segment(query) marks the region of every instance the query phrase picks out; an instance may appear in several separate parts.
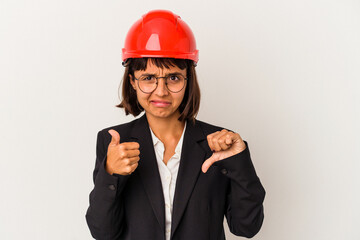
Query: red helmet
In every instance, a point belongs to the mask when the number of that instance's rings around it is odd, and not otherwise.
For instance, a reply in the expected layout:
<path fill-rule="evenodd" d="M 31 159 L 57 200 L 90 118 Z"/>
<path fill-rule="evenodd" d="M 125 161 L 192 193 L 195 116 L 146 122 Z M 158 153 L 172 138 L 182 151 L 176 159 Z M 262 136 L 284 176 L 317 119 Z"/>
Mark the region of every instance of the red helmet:
<path fill-rule="evenodd" d="M 122 50 L 122 54 L 123 66 L 125 63 L 126 59 L 131 58 L 154 57 L 162 57 L 188 59 L 193 60 L 195 65 L 197 64 L 198 60 L 199 50 L 196 49 L 196 42 L 193 33 L 188 25 L 177 15 L 167 10 L 152 10 L 145 14 L 133 24 L 127 34 L 125 41 L 125 46 Z"/>

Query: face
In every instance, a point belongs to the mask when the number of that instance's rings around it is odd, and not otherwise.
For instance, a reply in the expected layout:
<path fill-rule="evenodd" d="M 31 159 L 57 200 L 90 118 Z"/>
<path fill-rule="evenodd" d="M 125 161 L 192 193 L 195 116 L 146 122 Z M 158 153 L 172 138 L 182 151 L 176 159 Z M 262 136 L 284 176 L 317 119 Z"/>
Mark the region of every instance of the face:
<path fill-rule="evenodd" d="M 158 81 L 157 88 L 151 93 L 145 93 L 140 90 L 138 86 L 138 81 L 133 79 L 130 74 L 130 82 L 132 86 L 136 91 L 138 100 L 141 106 L 143 107 L 147 114 L 149 114 L 156 118 L 167 118 L 176 117 L 180 115 L 179 109 L 178 108 L 183 100 L 186 88 L 187 82 L 185 80 L 185 85 L 183 89 L 179 92 L 174 93 L 169 91 L 166 86 L 164 78 L 159 78 Z M 140 70 L 134 72 L 135 78 L 139 78 L 142 74 L 152 74 L 158 76 L 164 76 L 171 73 L 179 72 L 186 77 L 186 68 L 182 70 L 177 67 L 170 66 L 170 69 L 165 68 L 163 69 L 159 68 L 155 65 L 149 60 L 148 61 L 146 70 Z M 166 103 L 159 103 L 159 101 L 164 102 Z"/>

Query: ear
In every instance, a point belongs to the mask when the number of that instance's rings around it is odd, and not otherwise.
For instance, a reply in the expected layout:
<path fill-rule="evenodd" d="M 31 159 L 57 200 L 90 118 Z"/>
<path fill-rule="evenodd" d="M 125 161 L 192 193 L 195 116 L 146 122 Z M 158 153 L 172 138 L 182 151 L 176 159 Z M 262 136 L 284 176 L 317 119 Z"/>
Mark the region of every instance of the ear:
<path fill-rule="evenodd" d="M 135 91 L 136 89 L 136 85 L 134 80 L 131 74 L 129 74 L 130 82 L 130 83 L 132 86 Z"/>

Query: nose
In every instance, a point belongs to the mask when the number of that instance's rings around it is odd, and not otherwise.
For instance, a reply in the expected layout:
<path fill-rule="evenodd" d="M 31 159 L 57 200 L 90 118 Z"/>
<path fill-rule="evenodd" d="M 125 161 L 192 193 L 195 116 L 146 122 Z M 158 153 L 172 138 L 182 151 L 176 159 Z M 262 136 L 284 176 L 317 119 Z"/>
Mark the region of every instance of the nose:
<path fill-rule="evenodd" d="M 166 82 L 164 78 L 158 78 L 157 82 L 157 86 L 155 90 L 155 92 L 158 96 L 162 96 L 167 95 L 169 94 L 168 90 L 166 86 Z"/>

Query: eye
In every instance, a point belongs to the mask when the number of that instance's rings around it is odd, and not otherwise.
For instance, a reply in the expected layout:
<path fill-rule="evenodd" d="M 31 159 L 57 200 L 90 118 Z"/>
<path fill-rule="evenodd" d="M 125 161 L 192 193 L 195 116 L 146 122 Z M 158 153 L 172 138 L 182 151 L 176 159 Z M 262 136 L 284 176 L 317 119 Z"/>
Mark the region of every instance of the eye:
<path fill-rule="evenodd" d="M 179 76 L 177 75 L 170 75 L 169 78 L 170 80 L 175 81 L 179 80 Z"/>
<path fill-rule="evenodd" d="M 153 75 L 148 75 L 146 76 L 142 76 L 141 79 L 143 81 L 151 81 L 155 79 Z"/>

